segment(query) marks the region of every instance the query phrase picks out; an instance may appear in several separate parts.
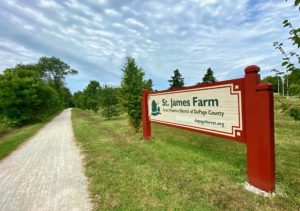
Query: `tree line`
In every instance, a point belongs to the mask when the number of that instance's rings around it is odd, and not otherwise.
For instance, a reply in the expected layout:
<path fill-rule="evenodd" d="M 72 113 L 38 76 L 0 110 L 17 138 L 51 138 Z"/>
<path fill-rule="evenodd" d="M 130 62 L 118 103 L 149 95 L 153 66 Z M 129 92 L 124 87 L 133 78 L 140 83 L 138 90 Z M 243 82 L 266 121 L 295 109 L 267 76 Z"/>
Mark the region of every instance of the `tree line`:
<path fill-rule="evenodd" d="M 29 64 L 17 64 L 15 67 L 6 69 L 0 76 L 0 122 L 13 126 L 18 126 L 34 122 L 41 121 L 64 108 L 73 106 L 72 99 L 72 95 L 69 89 L 64 85 L 65 77 L 69 75 L 76 75 L 78 72 L 70 67 L 68 64 L 55 57 L 41 57 L 37 63 Z"/>
<path fill-rule="evenodd" d="M 142 91 L 146 89 L 151 91 L 153 85 L 151 79 L 145 80 L 144 77 L 145 74 L 143 69 L 137 65 L 135 59 L 131 57 L 128 57 L 126 63 L 122 69 L 123 75 L 120 87 L 114 87 L 106 84 L 102 87 L 99 82 L 94 80 L 89 82 L 86 88 L 82 91 L 78 91 L 74 93 L 73 100 L 75 106 L 82 109 L 87 110 L 91 110 L 98 113 L 99 109 L 101 113 L 105 118 L 110 119 L 115 116 L 117 116 L 122 112 L 126 112 L 128 116 L 130 125 L 136 130 L 134 131 L 139 131 L 141 124 L 141 118 L 142 114 L 141 109 L 141 101 Z"/>
<path fill-rule="evenodd" d="M 65 77 L 78 74 L 78 71 L 73 69 L 67 64 L 57 57 L 41 57 L 36 63 L 28 64 L 18 64 L 14 67 L 5 69 L 0 76 L 0 122 L 4 123 L 11 126 L 18 126 L 41 121 L 65 108 L 71 107 L 75 106 L 79 108 L 96 112 L 100 111 L 103 116 L 108 119 L 118 115 L 122 112 L 126 112 L 128 116 L 130 124 L 136 131 L 140 130 L 142 113 L 141 108 L 141 101 L 142 91 L 146 89 L 152 91 L 153 84 L 152 79 L 144 80 L 145 73 L 142 67 L 138 66 L 134 58 L 128 57 L 126 63 L 122 69 L 123 75 L 120 87 L 114 87 L 106 84 L 101 86 L 99 82 L 94 80 L 90 81 L 86 88 L 81 91 L 77 91 L 72 95 L 70 91 L 65 85 Z M 177 68 L 170 80 L 170 89 L 184 86 L 184 79 Z M 207 75 L 213 74 L 210 68 Z"/>
<path fill-rule="evenodd" d="M 73 96 L 73 100 L 74 106 L 80 108 L 84 110 L 91 110 L 95 112 L 97 112 L 101 109 L 101 113 L 105 118 L 110 119 L 115 116 L 119 115 L 121 110 L 120 105 L 120 91 L 119 87 L 115 87 L 108 85 L 101 86 L 99 82 L 94 80 L 92 80 L 83 91 L 79 91 L 75 92 Z"/>
<path fill-rule="evenodd" d="M 144 78 L 145 74 L 143 68 L 138 66 L 134 58 L 128 57 L 126 62 L 122 69 L 123 74 L 120 87 L 115 87 L 108 85 L 101 86 L 99 82 L 94 80 L 90 81 L 88 85 L 81 91 L 75 92 L 73 96 L 73 102 L 76 107 L 86 110 L 91 110 L 95 112 L 101 111 L 100 112 L 104 118 L 110 119 L 115 116 L 118 116 L 121 112 L 126 112 L 131 126 L 132 126 L 137 133 L 141 126 L 142 112 L 141 103 L 143 90 L 153 91 L 153 83 L 151 79 L 145 80 Z M 177 68 L 169 81 L 170 85 L 169 89 L 184 87 L 184 79 Z M 209 68 L 203 78 L 202 82 L 197 84 L 215 82 L 216 80 L 213 74 L 214 74 L 211 68 Z"/>

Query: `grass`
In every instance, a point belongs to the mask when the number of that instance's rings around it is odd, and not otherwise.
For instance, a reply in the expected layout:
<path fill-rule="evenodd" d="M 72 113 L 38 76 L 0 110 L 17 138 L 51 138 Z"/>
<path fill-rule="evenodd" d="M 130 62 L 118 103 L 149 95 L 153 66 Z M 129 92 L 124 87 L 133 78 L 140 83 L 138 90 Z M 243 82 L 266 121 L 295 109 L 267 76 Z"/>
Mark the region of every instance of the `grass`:
<path fill-rule="evenodd" d="M 133 133 L 129 126 L 125 115 L 109 121 L 103 119 L 100 115 L 73 108 L 72 117 L 75 136 L 81 147 L 85 158 L 86 173 L 89 179 L 89 186 L 95 210 L 107 210 L 111 209 L 126 210 L 218 210 L 222 209 L 231 210 L 300 210 L 300 162 L 299 158 L 300 150 L 300 122 L 295 122 L 289 117 L 280 113 L 278 103 L 276 103 L 276 168 L 277 190 L 280 194 L 270 198 L 265 198 L 246 191 L 243 186 L 246 179 L 246 149 L 244 144 L 168 127 L 152 125 L 153 139 L 149 142 L 142 141 L 142 135 Z"/>
<path fill-rule="evenodd" d="M 6 157 L 7 156 L 18 147 L 18 146 L 31 137 L 57 114 L 55 114 L 44 121 L 42 122 L 24 126 L 16 128 L 5 125 L 0 123 L 0 160 Z"/>

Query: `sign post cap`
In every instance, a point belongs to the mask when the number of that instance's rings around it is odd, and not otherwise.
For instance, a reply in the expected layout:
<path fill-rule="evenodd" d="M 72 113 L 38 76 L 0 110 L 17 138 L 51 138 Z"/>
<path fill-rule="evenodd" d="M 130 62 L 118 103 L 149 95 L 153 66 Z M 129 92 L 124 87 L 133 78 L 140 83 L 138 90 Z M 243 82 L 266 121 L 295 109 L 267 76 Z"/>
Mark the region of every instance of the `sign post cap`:
<path fill-rule="evenodd" d="M 273 88 L 272 84 L 268 83 L 261 83 L 257 85 L 257 91 L 266 90 L 272 90 Z"/>
<path fill-rule="evenodd" d="M 255 65 L 250 65 L 252 66 L 247 66 L 245 69 L 245 73 L 247 74 L 248 73 L 255 72 L 256 73 L 260 71 L 260 67 L 259 67 Z"/>

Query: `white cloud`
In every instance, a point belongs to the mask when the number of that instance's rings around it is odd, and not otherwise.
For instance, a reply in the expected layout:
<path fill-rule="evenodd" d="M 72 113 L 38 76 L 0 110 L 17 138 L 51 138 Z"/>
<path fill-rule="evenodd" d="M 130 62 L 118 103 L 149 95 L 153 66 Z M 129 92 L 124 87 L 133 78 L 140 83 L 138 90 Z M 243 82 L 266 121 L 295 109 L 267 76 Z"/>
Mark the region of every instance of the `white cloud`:
<path fill-rule="evenodd" d="M 79 12 L 81 12 L 88 16 L 92 16 L 94 13 L 92 9 L 88 6 L 84 4 L 79 2 L 76 0 L 68 0 L 68 1 L 64 3 L 70 8 Z"/>
<path fill-rule="evenodd" d="M 194 0 L 192 1 L 196 3 L 196 4 L 201 6 L 202 7 L 203 7 L 214 4 L 218 2 L 218 0 Z"/>
<path fill-rule="evenodd" d="M 52 0 L 40 0 L 39 2 L 39 6 L 45 8 L 56 8 L 54 9 L 62 8 L 61 5 L 60 5 L 56 2 Z"/>
<path fill-rule="evenodd" d="M 148 27 L 141 22 L 137 20 L 132 18 L 128 18 L 126 21 L 126 23 L 136 26 L 140 27 L 147 30 L 150 28 Z"/>
<path fill-rule="evenodd" d="M 27 30 L 33 31 L 35 28 L 35 27 L 29 24 L 26 24 L 22 26 Z"/>
<path fill-rule="evenodd" d="M 179 4 L 175 5 L 172 9 L 175 13 L 179 13 L 184 11 L 185 7 L 183 5 Z"/>
<path fill-rule="evenodd" d="M 124 11 L 129 11 L 131 9 L 127 6 L 123 6 L 120 8 Z"/>
<path fill-rule="evenodd" d="M 114 23 L 111 25 L 117 28 L 127 29 L 125 26 L 119 23 Z"/>
<path fill-rule="evenodd" d="M 18 10 L 19 13 L 22 14 L 26 15 L 27 17 L 33 20 L 41 23 L 48 26 L 52 26 L 55 25 L 55 22 L 54 22 L 47 17 L 42 13 L 27 6 L 19 5 L 15 4 L 17 5 L 13 5 L 16 10 Z"/>
<path fill-rule="evenodd" d="M 16 1 L 14 0 L 4 0 L 7 4 L 12 5 L 16 4 Z"/>
<path fill-rule="evenodd" d="M 103 4 L 107 3 L 107 0 L 91 0 L 94 2 L 98 4 Z"/>
<path fill-rule="evenodd" d="M 115 10 L 113 9 L 106 9 L 104 10 L 105 14 L 106 14 L 110 16 L 118 17 L 122 15 L 121 14 Z"/>
<path fill-rule="evenodd" d="M 0 66 L 0 73 L 6 68 L 15 66 L 16 64 L 23 63 L 31 63 L 35 60 L 38 55 L 34 52 L 8 39 L 3 39 L 1 40 L 0 41 L 0 57 L 2 58 L 6 58 L 1 61 Z M 10 51 L 6 51 L 2 49 L 10 49 Z"/>

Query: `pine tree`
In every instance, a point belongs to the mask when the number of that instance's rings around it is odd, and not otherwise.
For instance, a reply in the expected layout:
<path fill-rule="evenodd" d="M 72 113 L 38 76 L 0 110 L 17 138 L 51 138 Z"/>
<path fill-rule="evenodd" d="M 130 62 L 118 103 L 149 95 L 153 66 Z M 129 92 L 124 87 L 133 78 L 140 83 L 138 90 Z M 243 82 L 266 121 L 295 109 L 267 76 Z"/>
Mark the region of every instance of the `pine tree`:
<path fill-rule="evenodd" d="M 152 79 L 151 79 L 144 81 L 144 89 L 145 89 L 149 91 L 153 91 L 153 84 Z"/>
<path fill-rule="evenodd" d="M 142 112 L 141 104 L 142 94 L 143 89 L 145 84 L 144 83 L 143 76 L 144 78 L 144 72 L 142 68 L 137 66 L 137 65 L 134 58 L 129 57 L 128 56 L 127 61 L 122 70 L 123 71 L 123 75 L 121 83 L 121 97 L 123 105 L 127 112 L 129 118 L 129 122 L 131 126 L 135 129 L 136 132 L 138 132 L 141 126 Z"/>
<path fill-rule="evenodd" d="M 177 68 L 176 70 L 175 68 L 174 73 L 174 74 L 168 82 L 170 82 L 170 88 L 168 89 L 179 88 L 184 86 L 184 79 Z"/>
<path fill-rule="evenodd" d="M 215 77 L 214 78 L 214 73 L 211 68 L 208 68 L 207 71 L 202 80 L 202 83 L 210 83 L 215 82 L 217 81 Z"/>

